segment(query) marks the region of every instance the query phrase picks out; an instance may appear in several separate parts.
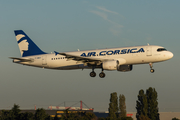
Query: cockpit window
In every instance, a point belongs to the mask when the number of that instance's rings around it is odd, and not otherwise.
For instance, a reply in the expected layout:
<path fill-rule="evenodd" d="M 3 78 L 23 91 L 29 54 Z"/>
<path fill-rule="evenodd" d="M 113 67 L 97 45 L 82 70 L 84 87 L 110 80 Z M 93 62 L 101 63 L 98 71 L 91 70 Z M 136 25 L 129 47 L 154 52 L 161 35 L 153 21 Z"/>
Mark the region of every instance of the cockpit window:
<path fill-rule="evenodd" d="M 158 48 L 157 51 L 159 52 L 164 51 L 168 51 L 164 48 Z"/>

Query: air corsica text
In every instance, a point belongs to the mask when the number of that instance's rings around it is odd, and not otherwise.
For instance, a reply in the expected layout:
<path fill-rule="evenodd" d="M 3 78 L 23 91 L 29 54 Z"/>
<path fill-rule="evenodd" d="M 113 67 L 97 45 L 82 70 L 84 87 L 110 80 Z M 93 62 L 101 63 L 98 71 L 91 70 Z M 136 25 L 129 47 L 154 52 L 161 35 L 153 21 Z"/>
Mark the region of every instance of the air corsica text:
<path fill-rule="evenodd" d="M 87 53 L 82 53 L 81 56 L 84 57 L 88 57 L 95 56 L 100 55 L 98 56 L 110 55 L 121 54 L 136 53 L 145 52 L 143 48 L 140 48 L 138 51 L 137 48 L 132 48 L 134 49 L 128 49 L 116 50 L 112 51 L 114 50 L 104 51 L 99 52 L 99 54 L 96 54 L 96 52 L 90 52 L 86 54 Z"/>

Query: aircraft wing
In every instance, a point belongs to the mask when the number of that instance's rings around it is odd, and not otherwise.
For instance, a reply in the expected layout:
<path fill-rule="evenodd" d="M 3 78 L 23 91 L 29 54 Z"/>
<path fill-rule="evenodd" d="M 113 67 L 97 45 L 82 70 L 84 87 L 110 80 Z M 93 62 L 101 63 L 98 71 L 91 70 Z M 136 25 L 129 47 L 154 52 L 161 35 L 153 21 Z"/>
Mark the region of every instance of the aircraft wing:
<path fill-rule="evenodd" d="M 9 57 L 11 59 L 15 60 L 19 60 L 21 62 L 33 62 L 33 60 L 31 59 L 25 59 L 21 58 Z"/>
<path fill-rule="evenodd" d="M 65 53 L 60 53 L 56 52 L 54 53 L 59 54 L 65 56 L 68 60 L 72 60 L 79 61 L 86 63 L 93 63 L 91 62 L 96 63 L 100 63 L 104 61 L 108 61 L 113 59 L 105 59 L 95 58 L 85 57 L 73 55 Z"/>

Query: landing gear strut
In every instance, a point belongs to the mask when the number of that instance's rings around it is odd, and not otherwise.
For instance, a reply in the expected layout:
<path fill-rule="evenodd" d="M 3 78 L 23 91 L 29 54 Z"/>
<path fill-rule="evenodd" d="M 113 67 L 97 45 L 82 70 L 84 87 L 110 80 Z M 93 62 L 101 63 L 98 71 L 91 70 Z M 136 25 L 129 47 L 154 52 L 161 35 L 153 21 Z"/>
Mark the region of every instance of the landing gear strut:
<path fill-rule="evenodd" d="M 100 78 L 104 78 L 105 77 L 105 73 L 102 71 L 99 75 Z"/>
<path fill-rule="evenodd" d="M 155 70 L 153 68 L 153 63 L 149 63 L 151 69 L 150 70 L 151 73 L 154 73 Z"/>
<path fill-rule="evenodd" d="M 96 73 L 94 71 L 95 67 L 93 65 L 92 70 L 92 72 L 90 74 L 91 77 L 95 77 L 96 75 Z"/>
<path fill-rule="evenodd" d="M 102 67 L 102 71 L 99 75 L 100 78 L 104 78 L 105 76 L 105 72 L 104 74 L 103 69 Z"/>

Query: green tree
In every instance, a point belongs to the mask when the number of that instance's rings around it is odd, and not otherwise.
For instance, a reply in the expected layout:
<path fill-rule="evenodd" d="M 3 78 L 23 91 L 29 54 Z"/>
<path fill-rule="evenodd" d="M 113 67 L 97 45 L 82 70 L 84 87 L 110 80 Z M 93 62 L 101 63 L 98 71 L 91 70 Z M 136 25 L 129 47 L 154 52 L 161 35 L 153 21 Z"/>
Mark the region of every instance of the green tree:
<path fill-rule="evenodd" d="M 113 93 L 111 93 L 110 96 L 109 111 L 109 118 L 114 120 L 117 119 L 118 107 L 118 102 L 117 93 L 115 92 Z"/>
<path fill-rule="evenodd" d="M 141 115 L 139 118 L 139 120 L 152 120 L 147 116 Z"/>
<path fill-rule="evenodd" d="M 137 120 L 140 120 L 140 117 L 143 116 L 148 117 L 148 103 L 147 98 L 145 93 L 144 95 L 144 90 L 141 89 L 139 92 L 138 99 L 136 102 L 136 107 L 137 111 L 136 116 Z"/>
<path fill-rule="evenodd" d="M 20 120 L 20 112 L 19 105 L 14 104 L 14 105 L 11 110 L 2 110 L 1 113 L 1 120 Z"/>
<path fill-rule="evenodd" d="M 94 113 L 89 112 L 85 113 L 85 115 L 83 117 L 84 119 L 91 120 L 96 118 L 96 115 Z"/>
<path fill-rule="evenodd" d="M 64 109 L 64 115 L 63 113 L 60 119 L 61 120 L 87 120 L 85 119 L 89 120 L 83 116 L 85 116 L 85 113 L 83 112 L 73 112 L 68 110 L 70 109 L 66 109 L 65 111 Z"/>
<path fill-rule="evenodd" d="M 123 117 L 119 120 L 133 120 L 133 118 L 131 117 Z"/>
<path fill-rule="evenodd" d="M 34 114 L 30 112 L 26 112 L 24 113 L 20 113 L 19 120 L 34 120 Z"/>
<path fill-rule="evenodd" d="M 1 120 L 21 120 L 19 119 L 20 115 L 20 110 L 18 105 L 14 104 L 14 105 L 11 110 L 2 110 L 1 113 Z"/>
<path fill-rule="evenodd" d="M 84 114 L 85 113 L 76 112 L 78 113 L 70 112 L 69 113 L 69 114 L 67 118 L 67 120 L 79 120 Z"/>
<path fill-rule="evenodd" d="M 145 95 L 143 90 L 140 90 L 139 92 L 138 99 L 136 103 L 137 103 L 136 106 L 137 112 L 136 116 L 137 120 L 140 120 L 140 118 L 142 119 L 143 117 L 143 119 L 148 117 L 149 118 L 152 120 L 159 120 L 158 105 L 157 98 L 157 94 L 156 90 L 151 87 L 146 90 L 146 94 Z"/>
<path fill-rule="evenodd" d="M 54 120 L 59 120 L 58 115 L 57 117 L 57 112 L 54 118 Z"/>
<path fill-rule="evenodd" d="M 44 109 L 42 108 L 38 108 L 40 109 L 37 109 L 34 116 L 35 120 L 49 120 L 50 118 L 51 117 L 47 114 L 46 113 Z"/>
<path fill-rule="evenodd" d="M 107 119 L 103 117 L 99 117 L 101 118 L 98 118 L 98 120 L 105 120 Z"/>
<path fill-rule="evenodd" d="M 126 117 L 126 110 L 125 97 L 122 93 L 122 96 L 120 93 L 119 100 L 119 105 L 120 113 L 119 117 L 122 118 L 122 117 Z"/>
<path fill-rule="evenodd" d="M 19 110 L 20 106 L 15 104 L 14 105 L 11 110 L 11 111 L 13 115 L 12 114 L 12 119 L 19 120 L 19 116 L 21 111 L 20 108 Z"/>
<path fill-rule="evenodd" d="M 172 118 L 172 120 L 180 120 L 177 118 Z"/>
<path fill-rule="evenodd" d="M 156 91 L 154 87 L 154 90 L 151 86 L 150 88 L 146 90 L 146 92 L 148 103 L 148 115 L 151 120 L 159 120 L 158 106 L 157 97 L 158 96 Z"/>
<path fill-rule="evenodd" d="M 61 120 L 67 120 L 65 119 L 69 118 L 69 109 L 67 109 L 63 111 L 64 113 L 63 115 L 62 113 Z"/>
<path fill-rule="evenodd" d="M 12 120 L 12 118 L 13 114 L 12 114 L 11 110 L 2 110 L 1 113 L 1 120 Z"/>

